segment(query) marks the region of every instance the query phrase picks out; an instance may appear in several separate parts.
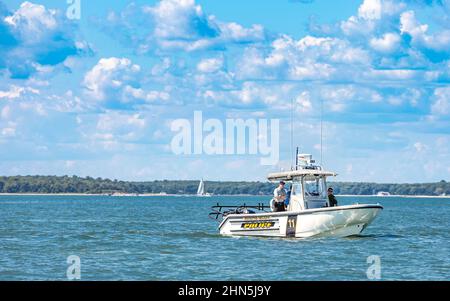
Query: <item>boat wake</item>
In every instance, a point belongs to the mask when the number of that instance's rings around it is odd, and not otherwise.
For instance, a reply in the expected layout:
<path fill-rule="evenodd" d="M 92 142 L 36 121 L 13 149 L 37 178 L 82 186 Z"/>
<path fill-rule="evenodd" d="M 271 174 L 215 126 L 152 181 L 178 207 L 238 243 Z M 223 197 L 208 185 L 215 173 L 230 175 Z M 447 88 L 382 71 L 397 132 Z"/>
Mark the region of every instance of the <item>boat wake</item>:
<path fill-rule="evenodd" d="M 357 234 L 359 235 L 355 235 L 347 237 L 347 239 L 357 239 L 374 238 L 402 238 L 405 236 L 394 234 Z"/>
<path fill-rule="evenodd" d="M 217 233 L 213 233 L 201 231 L 196 231 L 198 232 L 191 232 L 175 233 L 175 232 L 163 234 L 166 236 L 176 238 L 178 237 L 183 238 L 223 238 L 225 237 Z"/>

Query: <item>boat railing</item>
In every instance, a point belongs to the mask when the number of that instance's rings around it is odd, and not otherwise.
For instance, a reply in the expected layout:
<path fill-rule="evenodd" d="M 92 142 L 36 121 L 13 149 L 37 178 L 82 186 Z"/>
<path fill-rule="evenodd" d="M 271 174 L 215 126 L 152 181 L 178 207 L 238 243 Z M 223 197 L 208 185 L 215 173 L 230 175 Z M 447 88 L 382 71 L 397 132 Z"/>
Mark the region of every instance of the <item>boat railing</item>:
<path fill-rule="evenodd" d="M 211 207 L 211 211 L 208 215 L 208 217 L 214 220 L 219 221 L 224 217 L 230 214 L 250 214 L 256 212 L 252 210 L 257 210 L 261 212 L 269 212 L 265 209 L 270 209 L 271 207 L 263 203 L 259 203 L 256 205 L 248 205 L 244 203 L 243 205 L 220 205 L 218 202 L 216 205 Z"/>

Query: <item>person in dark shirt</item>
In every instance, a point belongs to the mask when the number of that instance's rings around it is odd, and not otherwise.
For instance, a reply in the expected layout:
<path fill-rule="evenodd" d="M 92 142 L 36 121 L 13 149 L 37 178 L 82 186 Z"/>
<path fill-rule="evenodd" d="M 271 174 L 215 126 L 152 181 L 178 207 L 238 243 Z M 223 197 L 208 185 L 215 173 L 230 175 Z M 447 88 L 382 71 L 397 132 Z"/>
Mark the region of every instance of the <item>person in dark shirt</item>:
<path fill-rule="evenodd" d="M 337 206 L 337 200 L 334 195 L 333 192 L 333 188 L 329 187 L 331 188 L 328 188 L 328 197 L 329 203 L 331 207 Z"/>

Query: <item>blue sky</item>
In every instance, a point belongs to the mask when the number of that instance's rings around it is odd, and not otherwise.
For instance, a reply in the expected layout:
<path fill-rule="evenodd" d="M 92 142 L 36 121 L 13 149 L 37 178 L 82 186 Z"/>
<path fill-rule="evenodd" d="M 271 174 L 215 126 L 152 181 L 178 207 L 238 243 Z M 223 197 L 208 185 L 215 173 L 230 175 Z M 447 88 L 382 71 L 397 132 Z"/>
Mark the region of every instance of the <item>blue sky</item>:
<path fill-rule="evenodd" d="M 290 103 L 295 102 L 294 144 L 317 158 L 320 154 L 320 105 L 324 107 L 324 166 L 339 173 L 338 181 L 426 182 L 450 179 L 450 0 L 392 0 L 338 1 L 313 0 L 257 1 L 168 0 L 158 1 L 81 1 L 81 18 L 73 20 L 66 17 L 67 1 L 0 1 L 0 175 L 30 174 L 75 175 L 135 180 L 171 179 L 264 180 L 266 173 L 290 166 Z M 276 166 L 262 166 L 255 155 L 174 155 L 169 146 L 174 133 L 170 129 L 171 120 L 182 118 L 192 119 L 194 110 L 202 110 L 205 118 L 254 118 L 281 119 L 280 163 Z"/>

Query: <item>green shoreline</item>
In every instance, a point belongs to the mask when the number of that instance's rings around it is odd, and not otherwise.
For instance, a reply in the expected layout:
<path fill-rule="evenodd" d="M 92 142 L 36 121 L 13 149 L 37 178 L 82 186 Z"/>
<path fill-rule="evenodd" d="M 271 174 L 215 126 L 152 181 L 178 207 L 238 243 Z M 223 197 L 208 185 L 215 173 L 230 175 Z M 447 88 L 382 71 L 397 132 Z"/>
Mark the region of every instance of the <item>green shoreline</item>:
<path fill-rule="evenodd" d="M 195 195 L 199 184 L 199 180 L 166 180 L 144 181 L 123 181 L 89 177 L 67 176 L 0 176 L 0 193 L 48 194 L 90 194 L 94 195 L 111 194 L 168 195 Z M 387 192 L 391 195 L 400 196 L 439 196 L 450 195 L 450 182 L 443 181 L 432 183 L 405 183 L 401 184 L 387 183 L 341 182 L 328 182 L 328 186 L 333 187 L 336 195 L 352 195 L 367 196 L 376 195 L 380 192 Z M 277 183 L 252 181 L 205 181 L 206 191 L 215 195 L 271 195 Z"/>

